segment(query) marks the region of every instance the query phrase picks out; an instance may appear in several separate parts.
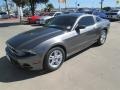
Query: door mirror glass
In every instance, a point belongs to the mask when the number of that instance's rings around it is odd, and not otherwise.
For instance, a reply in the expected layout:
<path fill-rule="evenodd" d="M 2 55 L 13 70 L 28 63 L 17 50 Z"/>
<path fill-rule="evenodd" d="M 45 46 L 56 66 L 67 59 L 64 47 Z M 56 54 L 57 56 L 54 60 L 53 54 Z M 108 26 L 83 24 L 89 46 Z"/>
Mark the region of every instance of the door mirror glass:
<path fill-rule="evenodd" d="M 79 25 L 74 29 L 76 30 L 85 29 L 87 27 L 84 25 Z"/>
<path fill-rule="evenodd" d="M 85 29 L 87 27 L 84 25 L 79 25 L 80 30 L 81 29 Z"/>

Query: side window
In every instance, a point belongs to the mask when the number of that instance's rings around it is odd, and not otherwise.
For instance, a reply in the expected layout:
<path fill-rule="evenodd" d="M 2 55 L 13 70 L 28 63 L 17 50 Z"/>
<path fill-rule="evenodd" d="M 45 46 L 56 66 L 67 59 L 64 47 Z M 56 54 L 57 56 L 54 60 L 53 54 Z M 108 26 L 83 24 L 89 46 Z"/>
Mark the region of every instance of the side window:
<path fill-rule="evenodd" d="M 101 18 L 97 17 L 96 16 L 96 21 L 99 22 L 101 21 Z"/>
<path fill-rule="evenodd" d="M 78 21 L 79 25 L 90 26 L 95 24 L 95 22 L 93 16 L 86 16 L 82 18 L 81 18 L 79 22 Z"/>
<path fill-rule="evenodd" d="M 93 14 L 95 15 L 99 15 L 99 12 L 98 11 L 94 11 Z"/>

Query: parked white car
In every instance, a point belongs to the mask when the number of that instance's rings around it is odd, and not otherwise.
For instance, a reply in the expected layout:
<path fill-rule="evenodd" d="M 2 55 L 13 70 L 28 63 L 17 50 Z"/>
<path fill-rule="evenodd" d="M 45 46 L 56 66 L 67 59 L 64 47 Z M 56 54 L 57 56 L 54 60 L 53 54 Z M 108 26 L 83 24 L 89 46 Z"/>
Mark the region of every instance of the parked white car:
<path fill-rule="evenodd" d="M 50 12 L 48 15 L 40 17 L 37 21 L 36 19 L 36 24 L 38 24 L 45 25 L 43 24 L 47 23 L 47 21 L 48 21 L 52 18 L 53 18 L 62 14 L 62 12 Z"/>
<path fill-rule="evenodd" d="M 118 16 L 120 17 L 120 9 L 118 12 Z"/>
<path fill-rule="evenodd" d="M 0 15 L 0 19 L 8 19 L 9 17 L 9 15 L 5 12 L 1 12 Z"/>
<path fill-rule="evenodd" d="M 114 9 L 106 13 L 108 19 L 113 20 L 120 20 L 120 10 L 116 9 Z"/>

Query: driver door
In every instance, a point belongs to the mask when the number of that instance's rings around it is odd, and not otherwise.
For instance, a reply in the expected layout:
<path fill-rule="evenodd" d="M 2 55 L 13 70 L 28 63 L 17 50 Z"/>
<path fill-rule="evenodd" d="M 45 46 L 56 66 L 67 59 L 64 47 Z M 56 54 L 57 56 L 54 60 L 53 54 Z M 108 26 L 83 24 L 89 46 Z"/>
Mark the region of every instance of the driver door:
<path fill-rule="evenodd" d="M 89 46 L 95 42 L 97 36 L 96 31 L 97 33 L 96 28 L 95 21 L 93 16 L 85 16 L 83 17 L 79 20 L 78 25 L 85 26 L 85 28 L 83 29 L 79 29 L 80 36 L 79 34 L 78 38 L 79 37 L 78 41 L 79 43 L 79 48 L 82 49 L 83 49 Z"/>
<path fill-rule="evenodd" d="M 96 36 L 95 23 L 94 18 L 91 16 L 85 16 L 81 18 L 76 25 L 76 26 L 79 25 L 84 25 L 85 27 L 85 28 L 77 30 L 75 29 L 68 33 L 69 37 L 67 40 L 68 43 L 69 41 L 68 45 L 69 43 L 68 47 L 69 45 L 69 52 L 70 52 L 74 53 L 84 49 L 92 44 L 93 44 L 94 41 Z"/>

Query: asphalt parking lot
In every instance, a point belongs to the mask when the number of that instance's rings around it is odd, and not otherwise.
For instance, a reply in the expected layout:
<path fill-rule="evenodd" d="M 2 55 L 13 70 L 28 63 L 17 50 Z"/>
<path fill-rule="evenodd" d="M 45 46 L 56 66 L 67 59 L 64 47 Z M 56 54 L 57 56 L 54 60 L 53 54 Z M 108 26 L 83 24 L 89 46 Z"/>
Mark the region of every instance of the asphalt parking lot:
<path fill-rule="evenodd" d="M 15 67 L 6 59 L 5 54 L 4 47 L 5 49 L 5 41 L 9 39 L 9 38 L 22 32 L 36 28 L 39 28 L 39 26 L 23 25 L 19 25 L 18 23 L 11 20 L 12 21 L 0 21 L 0 90 L 120 90 L 120 40 L 120 23 L 119 21 L 115 22 L 112 22 L 111 25 L 106 43 L 102 46 L 96 47 L 97 46 L 92 46 L 85 50 L 81 52 L 80 52 L 73 56 L 64 63 L 61 68 L 56 71 L 49 73 L 43 72 L 45 71 L 33 72 L 27 72 L 22 70 Z"/>

